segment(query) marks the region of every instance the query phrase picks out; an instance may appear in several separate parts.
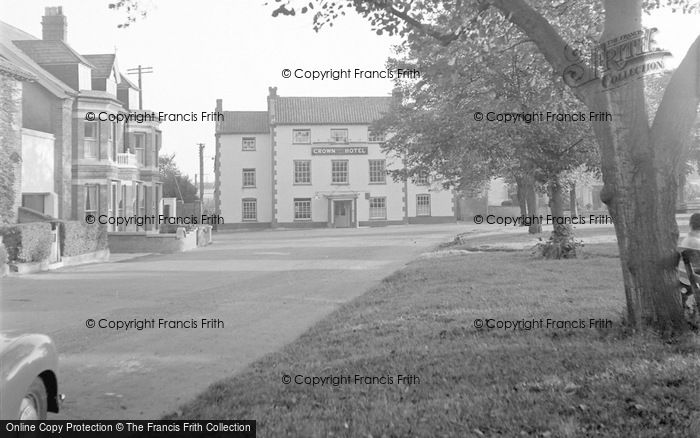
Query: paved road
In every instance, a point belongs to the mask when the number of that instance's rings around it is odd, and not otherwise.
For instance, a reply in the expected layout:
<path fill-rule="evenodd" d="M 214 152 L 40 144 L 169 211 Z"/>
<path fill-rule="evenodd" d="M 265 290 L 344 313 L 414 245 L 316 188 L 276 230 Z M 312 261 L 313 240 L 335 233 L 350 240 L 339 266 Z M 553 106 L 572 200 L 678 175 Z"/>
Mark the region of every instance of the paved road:
<path fill-rule="evenodd" d="M 258 358 L 292 341 L 315 322 L 345 302 L 363 293 L 384 277 L 416 256 L 469 227 L 451 224 L 399 226 L 380 228 L 243 232 L 215 235 L 214 245 L 185 253 L 166 255 L 153 255 L 115 262 L 64 269 L 59 271 L 2 279 L 0 326 L 3 330 L 47 333 L 54 338 L 60 353 L 60 388 L 69 396 L 58 418 L 79 419 L 154 419 L 175 409 L 214 382 L 239 371 Z M 197 322 L 198 328 L 165 328 L 117 330 L 85 327 L 88 318 L 110 321 L 158 320 Z M 223 328 L 202 328 L 201 319 L 221 320 Z"/>

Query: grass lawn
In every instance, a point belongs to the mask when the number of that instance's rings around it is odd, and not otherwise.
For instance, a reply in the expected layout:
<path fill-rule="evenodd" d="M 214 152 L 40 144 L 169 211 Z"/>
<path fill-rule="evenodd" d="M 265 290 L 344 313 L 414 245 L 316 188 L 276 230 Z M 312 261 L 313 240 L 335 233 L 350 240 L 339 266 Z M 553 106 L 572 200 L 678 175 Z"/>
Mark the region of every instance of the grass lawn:
<path fill-rule="evenodd" d="M 640 437 L 700 437 L 700 344 L 695 336 L 676 344 L 665 344 L 650 334 L 628 336 L 621 324 L 624 301 L 619 264 L 610 247 L 587 245 L 587 256 L 573 261 L 548 261 L 533 259 L 528 252 L 491 252 L 416 261 L 383 281 L 378 287 L 339 309 L 284 349 L 261 359 L 240 374 L 212 385 L 206 392 L 167 418 L 178 419 L 257 419 L 259 436 L 446 437 L 518 436 L 557 437 L 601 436 Z M 531 330 L 475 329 L 475 319 L 501 321 L 552 319 L 562 321 L 612 319 L 613 328 L 535 328 Z M 284 375 L 310 377 L 348 376 L 350 381 L 339 385 L 283 384 Z M 354 376 L 384 378 L 384 383 L 356 383 Z M 416 375 L 420 383 L 398 383 L 398 375 Z"/>

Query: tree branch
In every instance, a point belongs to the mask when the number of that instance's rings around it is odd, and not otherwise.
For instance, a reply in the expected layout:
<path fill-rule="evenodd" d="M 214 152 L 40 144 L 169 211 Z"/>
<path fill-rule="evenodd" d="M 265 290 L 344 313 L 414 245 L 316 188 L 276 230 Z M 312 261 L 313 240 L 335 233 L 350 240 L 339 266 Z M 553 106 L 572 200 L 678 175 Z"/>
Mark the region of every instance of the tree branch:
<path fill-rule="evenodd" d="M 679 159 L 690 137 L 690 133 L 697 119 L 697 109 L 700 104 L 700 36 L 698 36 L 679 66 L 673 74 L 664 94 L 655 116 L 652 126 L 652 140 L 657 147 L 663 147 L 668 150 L 670 159 Z"/>
<path fill-rule="evenodd" d="M 566 56 L 568 45 L 548 21 L 523 0 L 485 0 L 500 11 L 506 19 L 516 25 L 539 49 L 556 73 L 563 75 L 565 71 L 572 63 Z M 579 88 L 572 88 L 572 90 L 581 100 L 585 100 L 584 91 Z M 581 65 L 583 69 L 588 72 L 591 68 Z M 589 85 L 597 84 L 598 81 L 591 81 Z"/>
<path fill-rule="evenodd" d="M 407 13 L 408 9 L 402 11 L 397 9 L 392 4 L 387 4 L 384 8 L 385 11 L 393 16 L 402 20 L 418 31 L 434 38 L 439 41 L 443 45 L 448 45 L 453 41 L 457 40 L 464 31 L 455 32 L 457 33 L 445 34 L 441 33 L 429 28 L 427 24 L 419 21 Z"/>

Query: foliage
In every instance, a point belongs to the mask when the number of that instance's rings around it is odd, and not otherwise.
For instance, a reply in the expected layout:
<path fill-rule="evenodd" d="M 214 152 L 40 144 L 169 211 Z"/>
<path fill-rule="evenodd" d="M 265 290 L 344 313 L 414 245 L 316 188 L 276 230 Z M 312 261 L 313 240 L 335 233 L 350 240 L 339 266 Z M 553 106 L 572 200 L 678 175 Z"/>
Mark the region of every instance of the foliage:
<path fill-rule="evenodd" d="M 15 141 L 16 131 L 13 125 L 13 119 L 16 111 L 21 111 L 19 100 L 15 92 L 16 88 L 14 80 L 0 74 L 0 99 L 2 106 L 0 124 L 0 224 L 15 222 L 16 215 L 15 206 L 16 193 L 15 189 L 16 179 L 15 173 L 20 167 L 17 149 L 21 147 L 19 140 Z"/>
<path fill-rule="evenodd" d="M 160 177 L 163 184 L 163 198 L 173 197 L 186 202 L 193 202 L 199 199 L 196 187 L 187 175 L 182 175 L 175 161 L 175 154 L 168 155 L 159 155 L 158 160 Z"/>
<path fill-rule="evenodd" d="M 143 7 L 140 0 L 119 0 L 113 3 L 109 3 L 108 7 L 111 9 L 122 10 L 126 13 L 126 21 L 117 25 L 118 28 L 126 28 L 137 21 L 138 19 L 145 18 L 149 11 Z"/>
<path fill-rule="evenodd" d="M 103 250 L 108 248 L 108 236 L 106 227 L 98 224 L 89 224 L 83 221 L 59 221 L 61 255 L 70 257 Z"/>
<path fill-rule="evenodd" d="M 583 247 L 583 241 L 575 239 L 572 227 L 568 225 L 555 225 L 555 231 L 550 236 L 548 240 L 544 241 L 540 238 L 540 242 L 537 243 L 533 252 L 541 257 L 548 259 L 561 259 L 576 258 L 578 254 L 577 250 Z"/>
<path fill-rule="evenodd" d="M 47 259 L 50 253 L 52 241 L 51 224 L 46 222 L 34 222 L 13 225 L 9 225 L 0 227 L 0 233 L 3 237 L 3 242 L 6 248 L 8 256 L 8 262 L 12 263 L 39 262 Z"/>

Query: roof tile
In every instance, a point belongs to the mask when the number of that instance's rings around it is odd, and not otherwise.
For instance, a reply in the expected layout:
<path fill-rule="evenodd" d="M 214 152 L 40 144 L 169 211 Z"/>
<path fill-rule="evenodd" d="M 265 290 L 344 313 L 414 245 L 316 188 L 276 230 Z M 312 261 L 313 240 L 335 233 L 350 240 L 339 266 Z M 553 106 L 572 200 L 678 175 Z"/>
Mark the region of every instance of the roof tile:
<path fill-rule="evenodd" d="M 41 65 L 43 64 L 82 63 L 90 67 L 94 67 L 90 62 L 64 42 L 56 40 L 17 40 L 12 42 L 36 62 Z"/>
<path fill-rule="evenodd" d="M 276 97 L 275 102 L 276 124 L 369 124 L 380 118 L 388 111 L 392 101 L 392 97 Z"/>
<path fill-rule="evenodd" d="M 217 133 L 228 134 L 242 134 L 265 133 L 269 133 L 269 124 L 267 111 L 224 111 L 224 121 L 217 125 Z"/>

